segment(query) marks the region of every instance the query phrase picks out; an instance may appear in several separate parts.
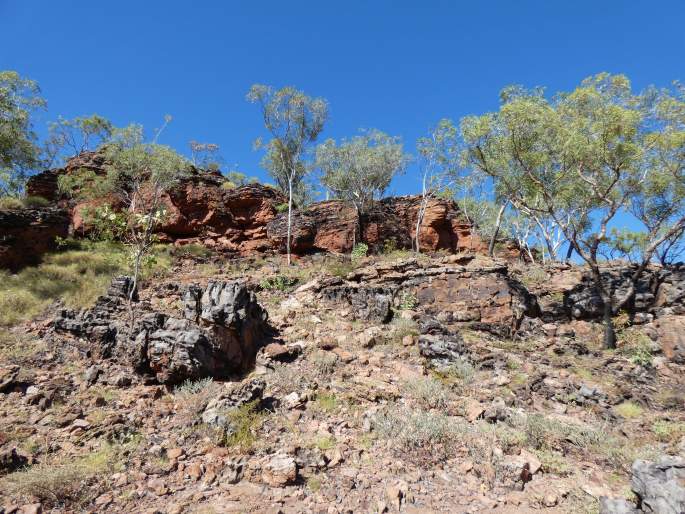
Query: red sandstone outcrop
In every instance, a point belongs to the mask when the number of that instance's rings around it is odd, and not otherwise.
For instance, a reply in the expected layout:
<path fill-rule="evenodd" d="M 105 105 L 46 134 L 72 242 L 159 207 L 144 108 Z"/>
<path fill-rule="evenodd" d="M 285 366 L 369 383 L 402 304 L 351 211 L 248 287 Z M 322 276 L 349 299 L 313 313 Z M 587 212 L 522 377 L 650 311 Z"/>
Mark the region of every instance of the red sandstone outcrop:
<path fill-rule="evenodd" d="M 270 187 L 254 184 L 232 189 L 223 189 L 224 180 L 220 172 L 192 169 L 177 187 L 163 197 L 168 216 L 158 232 L 163 241 L 181 244 L 196 242 L 218 250 L 244 254 L 257 251 L 285 251 L 287 215 L 277 213 L 276 206 L 287 201 L 283 194 Z M 301 254 L 320 251 L 347 253 L 353 248 L 361 224 L 362 238 L 374 251 L 382 249 L 388 242 L 398 248 L 411 248 L 420 201 L 418 195 L 383 199 L 360 221 L 354 209 L 342 201 L 319 202 L 294 212 L 292 253 Z M 446 250 L 452 252 L 460 251 L 487 252 L 486 244 L 473 234 L 471 224 L 465 220 L 454 201 L 434 199 L 429 203 L 421 230 L 421 246 L 424 251 Z M 84 222 L 86 211 L 103 201 L 76 202 L 58 194 L 58 176 L 85 168 L 98 174 L 104 172 L 105 161 L 100 153 L 86 152 L 70 160 L 63 168 L 47 171 L 31 178 L 27 186 L 28 195 L 41 196 L 70 209 L 72 226 L 75 234 L 87 234 L 88 226 Z"/>
<path fill-rule="evenodd" d="M 314 204 L 293 214 L 292 249 L 294 253 L 307 253 L 321 251 L 349 253 L 355 244 L 355 234 L 359 235 L 359 220 L 353 207 L 341 201 L 328 201 Z M 362 217 L 361 223 L 362 239 L 374 251 L 380 250 L 389 242 L 397 248 L 411 248 L 415 232 L 416 219 L 421 199 L 417 196 L 389 197 L 378 202 L 370 213 Z M 487 252 L 487 246 L 473 233 L 471 224 L 462 217 L 456 202 L 436 199 L 429 203 L 421 229 L 421 247 L 425 252 L 437 250 Z M 267 225 L 267 233 L 275 248 L 284 251 L 287 231 L 287 215 L 281 215 Z"/>

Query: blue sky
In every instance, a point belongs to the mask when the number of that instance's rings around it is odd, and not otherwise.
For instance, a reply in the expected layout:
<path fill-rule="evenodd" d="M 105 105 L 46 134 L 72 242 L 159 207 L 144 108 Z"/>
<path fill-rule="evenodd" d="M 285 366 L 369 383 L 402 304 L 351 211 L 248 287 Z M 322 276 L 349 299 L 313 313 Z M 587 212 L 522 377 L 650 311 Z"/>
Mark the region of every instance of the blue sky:
<path fill-rule="evenodd" d="M 160 125 L 165 112 L 175 116 L 161 141 L 185 152 L 189 139 L 220 144 L 225 159 L 250 175 L 265 176 L 259 166 L 260 154 L 251 150 L 254 138 L 265 135 L 257 107 L 243 100 L 250 84 L 293 85 L 312 95 L 328 98 L 331 117 L 322 138 L 354 135 L 359 127 L 374 127 L 403 138 L 408 151 L 413 153 L 415 140 L 442 116 L 454 119 L 497 108 L 499 90 L 507 84 L 542 85 L 553 91 L 571 89 L 584 77 L 602 71 L 626 73 L 638 89 L 650 83 L 666 86 L 674 79 L 685 80 L 685 1 L 577 0 L 419 1 L 397 0 L 351 1 L 138 1 L 0 0 L 0 69 L 12 69 L 38 81 L 50 106 L 37 122 L 40 130 L 50 119 L 97 113 L 121 125 L 136 121 L 151 129 Z M 420 183 L 412 167 L 391 186 L 394 194 L 417 192 Z"/>

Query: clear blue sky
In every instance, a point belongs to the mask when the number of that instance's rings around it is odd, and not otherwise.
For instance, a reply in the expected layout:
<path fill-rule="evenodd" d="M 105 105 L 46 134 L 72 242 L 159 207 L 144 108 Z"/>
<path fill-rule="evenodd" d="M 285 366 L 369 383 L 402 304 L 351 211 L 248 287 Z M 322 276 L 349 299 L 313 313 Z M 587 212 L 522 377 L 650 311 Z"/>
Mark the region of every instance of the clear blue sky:
<path fill-rule="evenodd" d="M 322 137 L 352 136 L 360 127 L 375 127 L 404 139 L 408 151 L 413 153 L 415 140 L 441 117 L 459 118 L 497 108 L 499 90 L 507 84 L 542 85 L 553 91 L 573 88 L 583 77 L 602 71 L 626 73 L 638 88 L 651 83 L 664 86 L 674 79 L 685 80 L 685 1 L 577 0 L 422 1 L 395 0 L 299 1 L 141 0 L 0 0 L 0 69 L 12 69 L 39 82 L 50 109 L 40 117 L 39 128 L 55 117 L 98 113 L 121 125 L 136 121 L 150 129 L 160 125 L 165 112 L 175 117 L 161 141 L 185 152 L 189 139 L 220 144 L 225 159 L 250 175 L 265 176 L 259 165 L 260 154 L 252 150 L 253 139 L 264 134 L 257 108 L 243 100 L 250 84 L 293 85 L 312 95 L 328 98 L 331 119 Z M 392 192 L 404 194 L 418 190 L 418 181 L 412 170 L 394 183 Z"/>

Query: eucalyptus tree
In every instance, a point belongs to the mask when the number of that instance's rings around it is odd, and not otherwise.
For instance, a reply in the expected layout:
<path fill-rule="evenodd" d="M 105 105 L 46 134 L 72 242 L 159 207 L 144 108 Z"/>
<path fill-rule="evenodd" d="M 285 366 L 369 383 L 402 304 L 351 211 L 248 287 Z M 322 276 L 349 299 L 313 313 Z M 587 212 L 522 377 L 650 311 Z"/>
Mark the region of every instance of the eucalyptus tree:
<path fill-rule="evenodd" d="M 682 95 L 669 92 L 633 94 L 628 79 L 621 75 L 601 74 L 586 80 L 572 92 L 560 94 L 549 100 L 538 91 L 528 92 L 518 88 L 515 95 L 506 95 L 499 111 L 462 120 L 462 133 L 467 146 L 465 160 L 495 179 L 509 194 L 515 206 L 554 220 L 573 249 L 588 265 L 600 300 L 605 324 L 604 344 L 608 348 L 615 347 L 616 340 L 612 317 L 633 300 L 637 283 L 656 251 L 668 241 L 682 233 L 685 226 L 683 190 L 683 147 Z M 601 248 L 610 242 L 609 226 L 621 212 L 632 209 L 637 213 L 644 211 L 652 227 L 639 264 L 634 268 L 627 293 L 615 299 L 610 282 L 600 269 Z"/>
<path fill-rule="evenodd" d="M 199 168 L 204 169 L 218 170 L 222 161 L 220 154 L 220 149 L 219 145 L 211 143 L 203 143 L 193 140 L 192 139 L 189 143 L 191 154 L 190 160 L 193 165 Z"/>
<path fill-rule="evenodd" d="M 110 121 L 100 115 L 94 114 L 90 116 L 81 116 L 71 119 L 66 119 L 59 117 L 57 121 L 48 124 L 49 134 L 44 147 L 45 163 L 48 167 L 61 163 L 67 158 L 79 155 L 85 151 L 95 150 L 105 145 L 113 137 L 114 127 Z"/>
<path fill-rule="evenodd" d="M 60 189 L 64 191 L 71 190 L 74 195 L 84 198 L 107 198 L 111 205 L 105 205 L 95 213 L 95 222 L 109 225 L 114 233 L 130 248 L 130 259 L 133 281 L 129 296 L 130 317 L 133 322 L 134 314 L 131 304 L 143 263 L 156 240 L 155 231 L 167 215 L 162 197 L 188 172 L 189 162 L 170 147 L 158 144 L 158 137 L 172 118 L 166 115 L 164 123 L 150 143 L 145 140 L 142 126 L 135 125 L 113 130 L 111 141 L 105 146 L 105 174 L 96 174 L 88 170 L 77 170 L 74 174 L 60 176 Z"/>
<path fill-rule="evenodd" d="M 287 263 L 291 264 L 291 242 L 293 195 L 310 169 L 305 161 L 305 153 L 309 146 L 314 143 L 323 129 L 328 113 L 328 104 L 323 98 L 313 98 L 292 87 L 287 87 L 277 90 L 265 85 L 254 84 L 247 95 L 247 100 L 260 106 L 265 126 L 272 138 L 265 144 L 259 138 L 254 145 L 258 148 L 265 148 L 266 154 L 263 162 L 268 172 L 276 181 L 279 187 L 288 194 L 287 241 Z"/>
<path fill-rule="evenodd" d="M 429 202 L 443 192 L 449 190 L 459 192 L 462 188 L 465 177 L 460 174 L 460 152 L 458 130 L 450 119 L 442 119 L 431 129 L 430 134 L 417 140 L 417 150 L 419 157 L 419 169 L 421 180 L 421 199 L 417 213 L 414 242 L 414 249 L 418 254 L 420 251 L 420 231 Z"/>
<path fill-rule="evenodd" d="M 45 108 L 47 104 L 40 94 L 40 89 L 36 82 L 22 77 L 16 71 L 0 71 L 0 195 L 18 195 L 22 190 L 24 181 L 28 172 L 40 164 L 40 151 L 36 143 L 37 137 L 33 129 L 32 114 L 37 110 Z"/>
<path fill-rule="evenodd" d="M 370 210 L 374 202 L 382 196 L 389 186 L 394 176 L 403 171 L 409 159 L 408 155 L 404 153 L 400 138 L 390 136 L 378 130 L 371 129 L 349 139 L 343 139 L 338 145 L 332 138 L 317 146 L 316 155 L 316 163 L 322 174 L 321 180 L 324 186 L 337 197 L 351 203 L 356 210 L 360 239 L 363 233 L 362 219 Z"/>

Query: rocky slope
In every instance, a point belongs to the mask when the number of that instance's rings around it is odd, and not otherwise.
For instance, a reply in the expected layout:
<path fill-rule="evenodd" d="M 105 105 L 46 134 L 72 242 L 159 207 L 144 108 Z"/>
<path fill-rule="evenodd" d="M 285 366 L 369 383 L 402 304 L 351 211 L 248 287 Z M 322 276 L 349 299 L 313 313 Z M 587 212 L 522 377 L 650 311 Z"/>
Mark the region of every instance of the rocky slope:
<path fill-rule="evenodd" d="M 121 278 L 92 309 L 78 313 L 56 308 L 37 321 L 6 331 L 0 351 L 0 503 L 9 512 L 356 512 L 635 512 L 679 512 L 683 507 L 685 457 L 685 385 L 679 325 L 683 320 L 684 270 L 650 269 L 633 313 L 618 319 L 620 346 L 616 352 L 604 352 L 592 294 L 579 267 L 521 267 L 470 253 L 419 258 L 396 252 L 352 262 L 326 254 L 306 256 L 290 269 L 278 257 L 207 261 L 183 257 L 166 278 L 143 284 L 134 301 L 135 323 L 126 302 L 127 282 Z M 606 268 L 620 290 L 624 268 Z"/>

